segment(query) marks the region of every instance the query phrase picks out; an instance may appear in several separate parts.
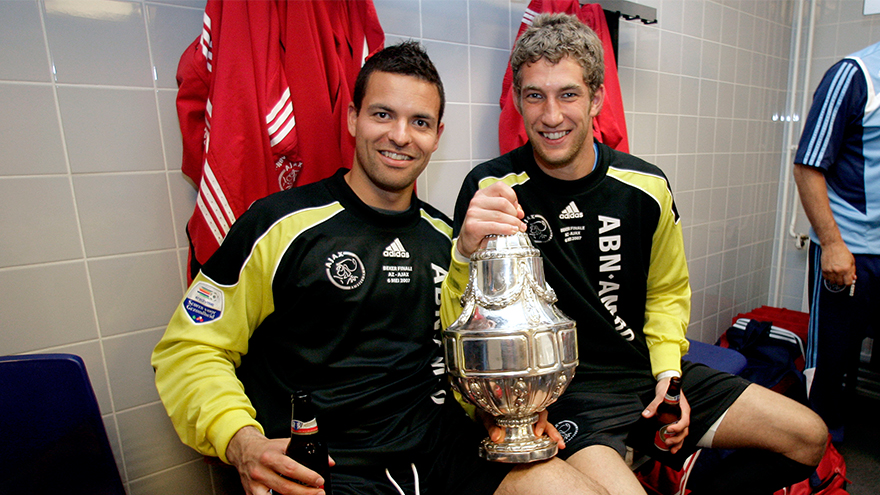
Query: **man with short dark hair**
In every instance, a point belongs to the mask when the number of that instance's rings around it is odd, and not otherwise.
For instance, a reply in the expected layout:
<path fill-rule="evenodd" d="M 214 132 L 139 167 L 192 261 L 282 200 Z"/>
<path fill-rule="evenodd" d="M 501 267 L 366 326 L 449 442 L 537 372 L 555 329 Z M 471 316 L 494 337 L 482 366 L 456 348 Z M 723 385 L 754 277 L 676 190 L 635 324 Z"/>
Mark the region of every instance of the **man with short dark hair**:
<path fill-rule="evenodd" d="M 218 251 L 205 263 L 173 317 L 152 358 L 158 391 L 182 441 L 198 451 L 235 465 L 247 494 L 320 494 L 323 478 L 284 455 L 290 432 L 290 393 L 298 388 L 312 392 L 319 426 L 336 465 L 330 470 L 335 494 L 460 493 L 489 494 L 595 494 L 588 477 L 559 460 L 516 467 L 481 460 L 476 449 L 487 432 L 467 418 L 454 400 L 446 400 L 448 385 L 439 345 L 438 295 L 452 249 L 450 219 L 415 196 L 413 185 L 437 148 L 442 131 L 443 87 L 436 69 L 418 43 L 407 42 L 381 50 L 366 62 L 357 80 L 354 100 L 348 111 L 348 128 L 357 143 L 352 170 L 340 169 L 334 176 L 320 182 L 277 193 L 255 203 L 234 225 Z"/>
<path fill-rule="evenodd" d="M 546 279 L 558 296 L 557 307 L 577 323 L 580 364 L 568 389 L 549 409 L 549 420 L 563 434 L 567 448 L 558 454 L 613 494 L 645 493 L 622 458 L 627 445 L 651 450 L 657 428 L 643 427 L 655 414 L 673 376 L 682 377 L 682 419 L 668 427 L 665 450 L 647 452 L 676 466 L 700 447 L 738 448 L 712 476 L 688 486 L 696 494 L 767 494 L 808 477 L 824 454 L 827 432 L 819 418 L 804 406 L 743 379 L 681 360 L 689 347 L 685 336 L 690 310 L 690 291 L 679 216 L 665 175 L 654 165 L 594 141 L 592 122 L 601 109 L 604 97 L 602 47 L 594 32 L 574 17 L 563 14 L 541 14 L 517 40 L 511 58 L 515 104 L 523 119 L 529 140 L 525 146 L 476 167 L 465 179 L 455 208 L 453 261 L 443 288 L 443 324 L 450 324 L 461 311 L 459 300 L 468 278 L 467 261 L 487 235 L 526 231 L 542 255 Z"/>

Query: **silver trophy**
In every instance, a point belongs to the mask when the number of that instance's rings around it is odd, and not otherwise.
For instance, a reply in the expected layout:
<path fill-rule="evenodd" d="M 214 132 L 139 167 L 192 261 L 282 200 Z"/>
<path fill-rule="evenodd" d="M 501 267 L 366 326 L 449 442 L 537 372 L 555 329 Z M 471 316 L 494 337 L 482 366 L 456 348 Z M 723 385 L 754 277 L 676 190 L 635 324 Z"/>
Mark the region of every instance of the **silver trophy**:
<path fill-rule="evenodd" d="M 545 283 L 542 258 L 524 233 L 508 236 L 488 236 L 484 242 L 486 246 L 471 255 L 469 283 L 462 297 L 463 310 L 459 318 L 442 333 L 448 373 L 453 386 L 471 403 L 495 417 L 496 424 L 505 429 L 505 440 L 497 444 L 487 437 L 481 444 L 480 455 L 488 460 L 512 463 L 523 463 L 549 459 L 557 454 L 557 444 L 547 436 L 537 437 L 533 429 L 539 413 L 556 400 L 571 382 L 578 360 L 575 322 L 567 317 L 553 305 L 557 300 L 554 291 Z"/>

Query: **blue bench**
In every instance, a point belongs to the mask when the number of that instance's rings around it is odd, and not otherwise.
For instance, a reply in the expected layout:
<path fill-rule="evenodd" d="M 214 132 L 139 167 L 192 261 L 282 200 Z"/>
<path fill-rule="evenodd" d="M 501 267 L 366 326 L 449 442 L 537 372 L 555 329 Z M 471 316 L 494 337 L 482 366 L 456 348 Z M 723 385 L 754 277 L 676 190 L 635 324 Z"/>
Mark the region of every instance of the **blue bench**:
<path fill-rule="evenodd" d="M 733 374 L 739 374 L 745 367 L 747 363 L 745 356 L 735 350 L 688 339 L 690 346 L 688 353 L 682 358 L 692 362 L 704 364 L 714 369 Z"/>

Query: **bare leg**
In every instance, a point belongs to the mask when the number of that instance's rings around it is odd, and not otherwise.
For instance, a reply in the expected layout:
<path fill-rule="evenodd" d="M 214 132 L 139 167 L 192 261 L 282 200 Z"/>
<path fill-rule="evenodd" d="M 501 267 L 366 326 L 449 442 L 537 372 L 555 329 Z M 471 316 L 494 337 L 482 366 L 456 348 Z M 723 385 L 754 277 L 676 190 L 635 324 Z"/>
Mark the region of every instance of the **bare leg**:
<path fill-rule="evenodd" d="M 602 445 L 594 445 L 581 450 L 569 458 L 567 462 L 578 470 L 596 481 L 612 495 L 644 495 L 645 491 L 631 470 L 617 451 L 610 447 Z"/>
<path fill-rule="evenodd" d="M 784 455 L 790 459 L 805 465 L 817 465 L 824 454 L 828 432 L 821 418 L 808 408 L 780 394 L 752 383 L 733 404 L 718 428 L 713 441 L 713 447 L 729 449 L 738 448 L 759 448 Z"/>
<path fill-rule="evenodd" d="M 543 462 L 519 465 L 514 468 L 505 478 L 494 495 L 609 495 L 609 492 L 604 489 L 592 479 L 557 457 Z"/>
<path fill-rule="evenodd" d="M 777 393 L 752 383 L 728 410 L 727 414 L 719 425 L 712 444 L 713 447 L 736 449 L 712 470 L 690 480 L 688 487 L 696 494 L 727 495 L 738 495 L 745 493 L 760 495 L 774 493 L 781 488 L 798 482 L 808 477 L 824 454 L 828 432 L 821 418 L 806 407 Z"/>

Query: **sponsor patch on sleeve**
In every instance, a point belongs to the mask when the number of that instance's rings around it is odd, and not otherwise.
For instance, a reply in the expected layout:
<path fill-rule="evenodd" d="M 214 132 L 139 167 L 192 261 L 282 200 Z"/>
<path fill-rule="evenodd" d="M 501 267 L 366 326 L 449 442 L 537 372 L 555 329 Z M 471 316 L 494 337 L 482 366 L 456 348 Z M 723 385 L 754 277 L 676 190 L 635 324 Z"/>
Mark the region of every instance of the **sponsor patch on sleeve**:
<path fill-rule="evenodd" d="M 183 302 L 183 308 L 194 323 L 199 324 L 208 323 L 218 319 L 222 316 L 224 301 L 224 293 L 218 288 L 210 284 L 203 282 L 198 282 L 190 288 Z"/>

